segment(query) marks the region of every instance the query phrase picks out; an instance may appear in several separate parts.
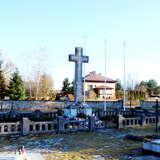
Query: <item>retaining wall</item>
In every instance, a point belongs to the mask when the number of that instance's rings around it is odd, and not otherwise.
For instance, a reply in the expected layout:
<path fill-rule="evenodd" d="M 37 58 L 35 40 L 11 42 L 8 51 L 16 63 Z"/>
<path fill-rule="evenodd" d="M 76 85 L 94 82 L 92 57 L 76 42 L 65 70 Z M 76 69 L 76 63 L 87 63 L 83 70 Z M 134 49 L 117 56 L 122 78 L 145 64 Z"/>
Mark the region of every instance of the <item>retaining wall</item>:
<path fill-rule="evenodd" d="M 27 100 L 21 100 L 17 101 L 7 100 L 2 100 L 4 101 L 0 101 L 0 111 L 5 111 L 13 109 L 16 110 L 28 110 L 33 111 L 37 110 L 46 111 L 52 111 L 56 109 L 57 108 L 65 108 L 63 107 L 70 103 L 74 103 L 72 102 L 66 102 L 58 101 L 54 101 L 36 100 L 31 101 Z M 107 107 L 120 108 L 122 107 L 123 102 L 121 101 L 107 101 L 106 104 Z M 104 101 L 86 101 L 87 104 L 92 107 L 96 108 L 100 107 L 104 107 Z"/>

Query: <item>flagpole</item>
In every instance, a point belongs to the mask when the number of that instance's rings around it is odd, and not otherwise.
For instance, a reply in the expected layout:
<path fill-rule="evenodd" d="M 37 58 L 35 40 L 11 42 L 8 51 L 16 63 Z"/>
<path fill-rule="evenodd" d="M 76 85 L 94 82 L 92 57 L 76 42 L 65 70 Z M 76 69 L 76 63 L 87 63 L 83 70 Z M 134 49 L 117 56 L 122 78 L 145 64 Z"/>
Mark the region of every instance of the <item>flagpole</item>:
<path fill-rule="evenodd" d="M 84 68 L 83 72 L 84 70 L 83 76 L 84 74 L 84 78 L 83 91 L 83 101 L 85 104 L 86 100 L 85 87 L 85 63 L 83 63 L 83 68 Z M 84 53 L 86 53 L 86 36 L 83 37 L 84 41 L 84 45 L 83 43 L 84 47 Z"/>
<path fill-rule="evenodd" d="M 106 90 L 107 92 L 106 85 L 107 80 L 106 75 L 107 77 L 106 72 L 106 64 L 107 66 L 106 61 L 106 39 L 104 39 L 104 52 L 105 56 L 104 54 L 105 62 L 105 67 L 104 65 L 105 69 L 104 68 L 105 76 L 105 96 L 104 107 L 104 111 L 106 115 L 106 93 L 107 95 Z"/>
<path fill-rule="evenodd" d="M 124 84 L 123 95 L 124 93 L 123 100 L 123 110 L 125 111 L 126 95 L 125 97 L 126 91 L 126 54 L 125 56 L 126 52 L 125 54 L 126 50 L 126 44 L 127 43 L 123 42 L 123 68 L 124 72 L 123 70 L 124 74 Z"/>

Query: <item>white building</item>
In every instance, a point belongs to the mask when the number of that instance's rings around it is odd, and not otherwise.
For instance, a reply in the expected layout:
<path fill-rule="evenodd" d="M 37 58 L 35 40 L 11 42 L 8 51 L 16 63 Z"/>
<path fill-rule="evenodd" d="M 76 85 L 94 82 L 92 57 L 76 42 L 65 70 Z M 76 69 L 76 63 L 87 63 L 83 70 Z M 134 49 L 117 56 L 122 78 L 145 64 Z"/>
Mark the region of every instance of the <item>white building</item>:
<path fill-rule="evenodd" d="M 85 77 L 85 83 L 84 88 L 86 93 L 89 93 L 89 91 L 94 91 L 97 95 L 98 99 L 104 99 L 105 97 L 105 89 L 106 91 L 106 98 L 109 99 L 115 99 L 115 87 L 116 81 L 112 79 L 108 78 L 106 78 L 99 73 L 99 74 L 94 71 L 92 72 L 91 72 L 87 75 Z M 106 84 L 105 82 L 106 80 Z"/>

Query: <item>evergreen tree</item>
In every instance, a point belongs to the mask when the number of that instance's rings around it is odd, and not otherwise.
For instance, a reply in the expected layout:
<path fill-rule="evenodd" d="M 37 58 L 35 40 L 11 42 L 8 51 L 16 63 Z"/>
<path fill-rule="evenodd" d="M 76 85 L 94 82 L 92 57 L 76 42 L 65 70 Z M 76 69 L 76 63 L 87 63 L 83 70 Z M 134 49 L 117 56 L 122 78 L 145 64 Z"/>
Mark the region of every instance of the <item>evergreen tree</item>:
<path fill-rule="evenodd" d="M 4 99 L 7 94 L 6 85 L 4 76 L 2 68 L 2 61 L 0 61 L 0 98 L 1 100 Z"/>
<path fill-rule="evenodd" d="M 69 78 L 65 78 L 63 82 L 62 93 L 65 95 L 69 94 L 73 94 L 74 90 L 73 92 L 73 83 L 70 83 L 68 79 Z"/>
<path fill-rule="evenodd" d="M 118 78 L 115 86 L 115 94 L 117 99 L 121 99 L 123 96 L 123 88 L 119 79 Z"/>
<path fill-rule="evenodd" d="M 150 79 L 147 83 L 147 87 L 149 96 L 154 96 L 152 95 L 157 96 L 160 94 L 160 88 L 157 83 L 156 80 L 152 79 Z"/>
<path fill-rule="evenodd" d="M 16 70 L 13 74 L 11 80 L 10 78 L 9 91 L 9 95 L 10 99 L 15 100 L 24 100 L 25 98 L 25 89 L 24 84 L 20 75 L 19 76 L 19 72 Z"/>

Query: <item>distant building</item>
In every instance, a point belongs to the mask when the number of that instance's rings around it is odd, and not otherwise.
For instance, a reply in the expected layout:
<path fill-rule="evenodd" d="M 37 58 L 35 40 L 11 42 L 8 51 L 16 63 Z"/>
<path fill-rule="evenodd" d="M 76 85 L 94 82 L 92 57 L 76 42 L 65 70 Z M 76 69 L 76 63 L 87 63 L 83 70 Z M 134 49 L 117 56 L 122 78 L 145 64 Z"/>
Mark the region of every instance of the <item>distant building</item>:
<path fill-rule="evenodd" d="M 94 71 L 92 72 L 91 72 L 87 75 L 85 77 L 85 83 L 84 88 L 87 95 L 90 91 L 94 91 L 96 94 L 98 99 L 104 99 L 105 97 L 105 88 L 106 90 L 106 98 L 109 99 L 115 99 L 115 88 L 116 80 L 111 79 L 109 78 L 105 78 L 105 76 L 104 76 L 99 73 L 99 74 Z M 106 83 L 105 85 L 105 81 L 106 79 Z"/>

